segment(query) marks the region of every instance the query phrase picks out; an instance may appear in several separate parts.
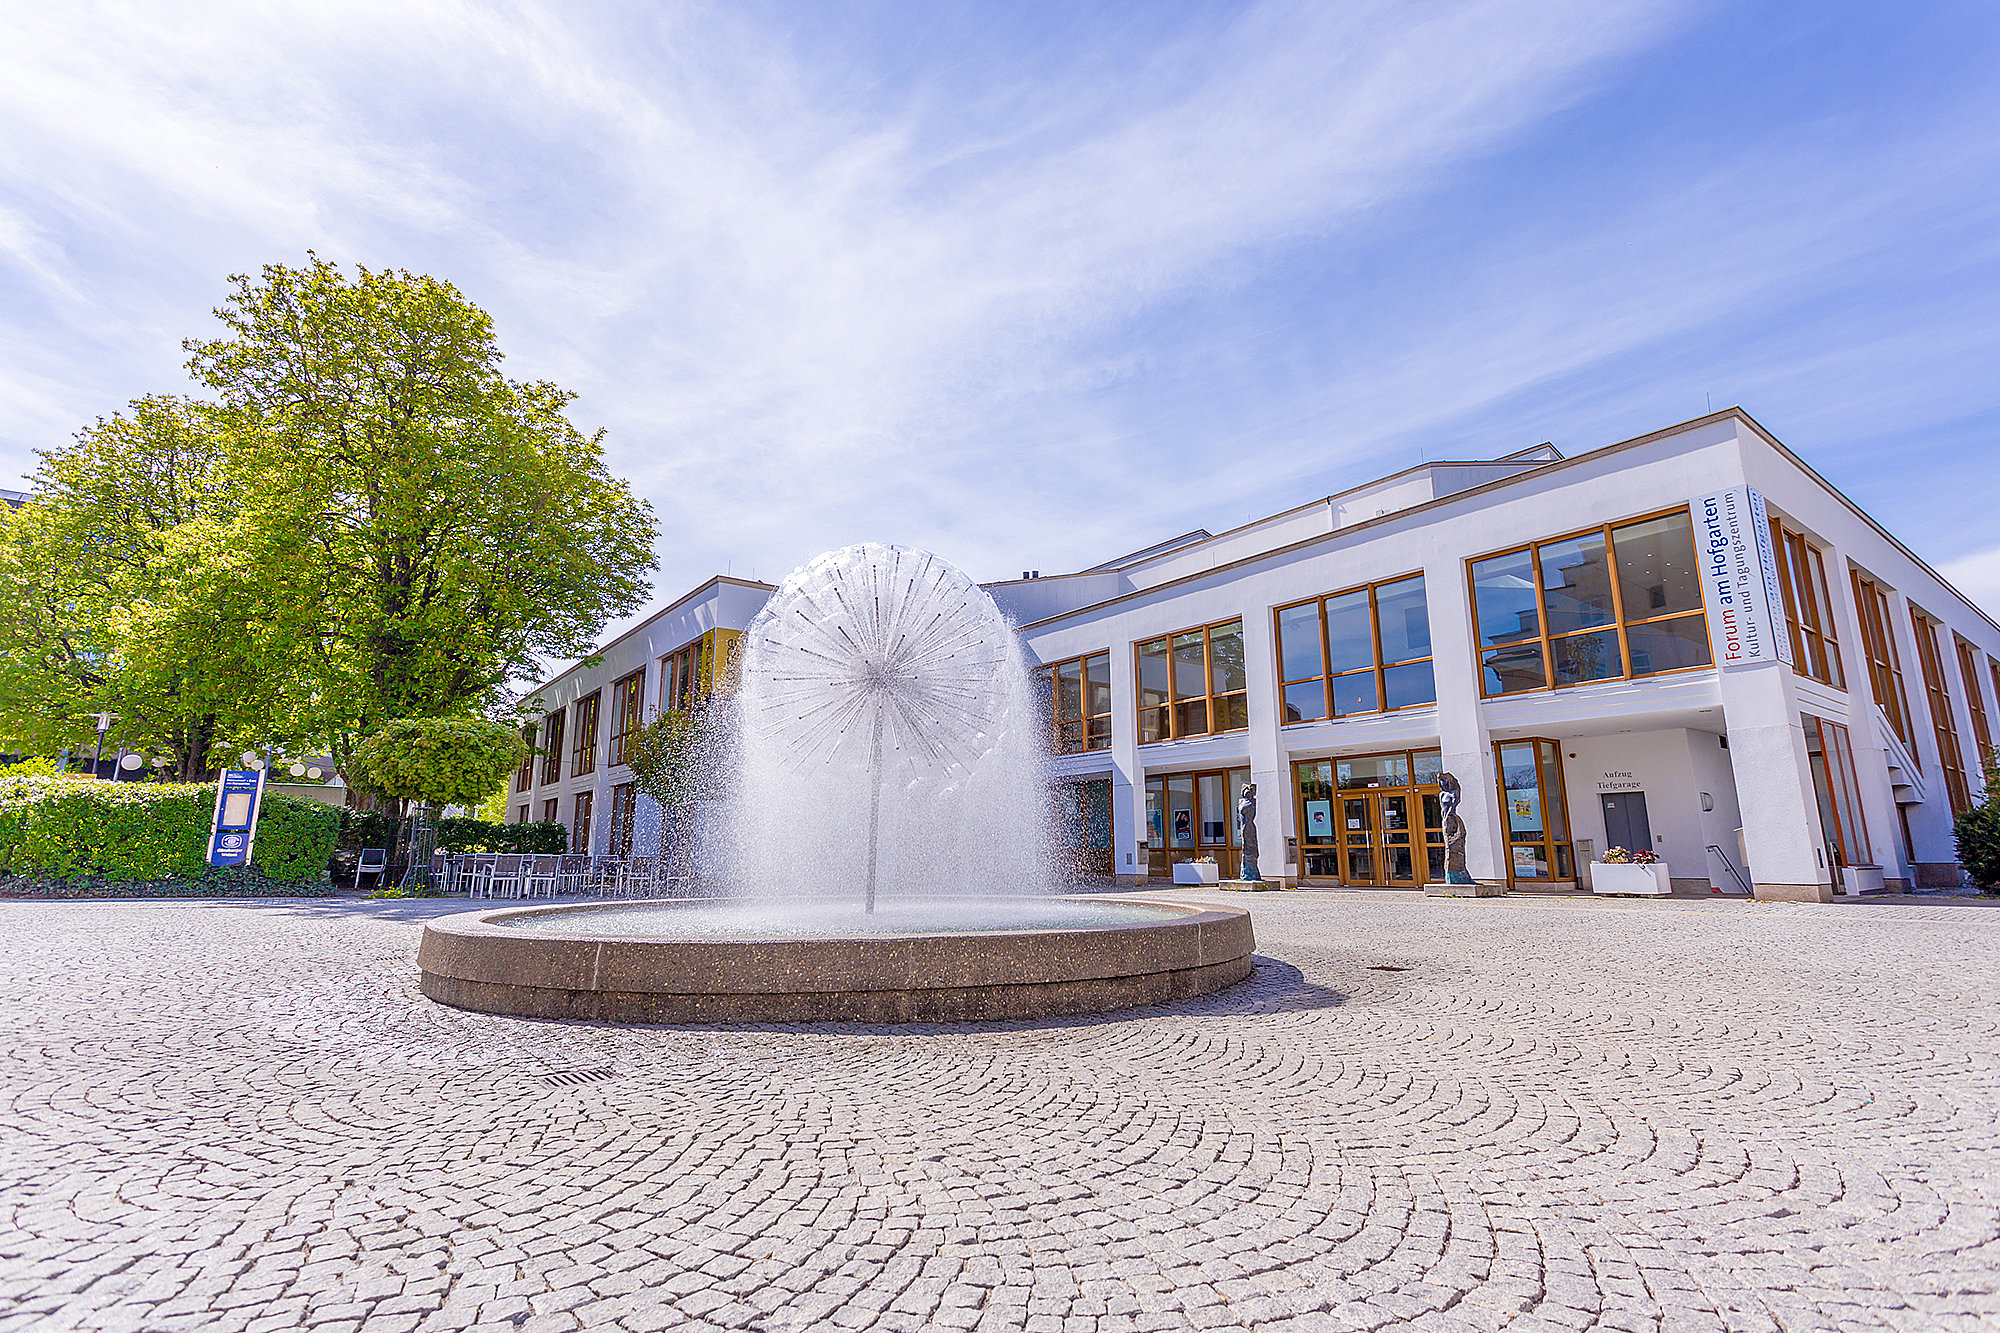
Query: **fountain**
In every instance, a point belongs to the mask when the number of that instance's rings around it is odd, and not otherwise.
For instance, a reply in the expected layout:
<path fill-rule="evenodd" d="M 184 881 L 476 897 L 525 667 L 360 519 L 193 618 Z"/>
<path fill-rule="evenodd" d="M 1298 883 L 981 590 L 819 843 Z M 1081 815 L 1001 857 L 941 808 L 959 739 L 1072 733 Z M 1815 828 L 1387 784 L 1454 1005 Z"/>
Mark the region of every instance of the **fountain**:
<path fill-rule="evenodd" d="M 536 1016 L 627 1021 L 754 1021 L 980 1019 L 1092 1012 L 1205 994 L 1248 976 L 1253 938 L 1245 912 L 1061 895 L 1054 890 L 1043 714 L 1015 636 L 988 595 L 956 568 L 926 552 L 866 543 L 826 554 L 789 575 L 747 631 L 738 690 L 712 713 L 726 729 L 726 808 L 702 883 L 727 885 L 726 897 L 476 911 L 429 923 L 418 955 L 425 994 L 456 1007 Z"/>

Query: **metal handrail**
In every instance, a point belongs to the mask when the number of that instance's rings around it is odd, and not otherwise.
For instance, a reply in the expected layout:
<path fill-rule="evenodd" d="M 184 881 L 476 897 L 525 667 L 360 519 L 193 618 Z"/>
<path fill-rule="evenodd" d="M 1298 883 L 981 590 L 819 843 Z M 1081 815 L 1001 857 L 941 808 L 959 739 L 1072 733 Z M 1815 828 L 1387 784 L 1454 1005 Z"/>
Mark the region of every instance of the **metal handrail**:
<path fill-rule="evenodd" d="M 1714 844 L 1709 844 L 1707 850 L 1714 853 L 1720 858 L 1726 869 L 1745 894 L 1754 895 L 1752 888 L 1737 871 L 1721 847 Z"/>

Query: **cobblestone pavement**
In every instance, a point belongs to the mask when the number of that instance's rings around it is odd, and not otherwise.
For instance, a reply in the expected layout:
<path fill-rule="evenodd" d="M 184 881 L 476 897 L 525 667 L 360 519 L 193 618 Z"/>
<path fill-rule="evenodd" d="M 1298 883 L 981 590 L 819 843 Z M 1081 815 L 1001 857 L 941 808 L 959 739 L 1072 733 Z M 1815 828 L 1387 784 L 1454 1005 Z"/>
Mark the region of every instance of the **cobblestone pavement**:
<path fill-rule="evenodd" d="M 1448 901 L 1385 893 L 1225 896 L 1255 913 L 1262 957 L 1254 979 L 1206 1000 L 1088 1020 L 1044 1024 L 625 1029 L 479 1016 L 433 1006 L 417 993 L 413 954 L 429 903 L 0 903 L 0 1329 L 934 1329 L 1992 1329 L 2000 1326 L 2000 911 L 1975 905 Z"/>

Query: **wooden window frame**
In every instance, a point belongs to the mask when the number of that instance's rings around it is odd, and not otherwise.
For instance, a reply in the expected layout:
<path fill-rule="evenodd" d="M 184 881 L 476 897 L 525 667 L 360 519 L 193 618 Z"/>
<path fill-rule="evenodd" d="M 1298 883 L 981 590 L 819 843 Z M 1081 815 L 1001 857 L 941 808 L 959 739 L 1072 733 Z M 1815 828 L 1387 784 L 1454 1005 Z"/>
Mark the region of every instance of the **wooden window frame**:
<path fill-rule="evenodd" d="M 1549 737 L 1513 737 L 1492 742 L 1506 876 L 1509 885 L 1528 884 L 1544 889 L 1581 883 L 1581 870 L 1576 861 L 1574 822 L 1567 805 L 1566 775 L 1563 770 L 1562 743 Z M 1541 839 L 1531 841 L 1517 840 L 1511 823 L 1503 748 L 1523 744 L 1534 746 L 1542 831 Z M 1541 847 L 1547 854 L 1550 876 L 1545 879 L 1516 876 L 1514 851 L 1515 847 Z M 1555 836 L 1549 814 L 1558 808 L 1562 814 L 1563 837 Z M 1568 858 L 1567 874 L 1562 873 L 1565 850 Z"/>
<path fill-rule="evenodd" d="M 575 794 L 571 832 L 571 851 L 589 855 L 591 845 L 594 793 L 588 790 Z"/>
<path fill-rule="evenodd" d="M 1831 584 L 1827 581 L 1823 551 L 1804 535 L 1773 516 L 1770 523 L 1785 618 L 1793 653 L 1793 672 L 1835 689 L 1846 690 L 1845 673 L 1835 628 L 1837 619 L 1831 600 Z M 1808 663 L 1819 662 L 1817 670 Z"/>
<path fill-rule="evenodd" d="M 1954 817 L 1971 808 L 1970 788 L 1956 729 L 1955 716 L 1944 664 L 1941 637 L 1945 628 L 1941 621 L 1909 602 L 1912 630 L 1917 643 L 1928 708 L 1930 713 L 1948 800 Z"/>
<path fill-rule="evenodd" d="M 1162 804 L 1162 830 L 1160 846 L 1153 843 L 1150 824 L 1144 824 L 1147 878 L 1156 878 L 1154 852 L 1162 853 L 1159 862 L 1169 880 L 1176 864 L 1199 860 L 1203 855 L 1214 856 L 1220 878 L 1234 879 L 1240 871 L 1241 839 L 1235 820 L 1235 802 L 1229 778 L 1232 773 L 1244 773 L 1246 782 L 1254 780 L 1248 760 L 1222 767 L 1142 773 L 1137 784 L 1141 792 L 1142 813 L 1148 809 L 1143 803 L 1157 782 Z M 1174 847 L 1169 811 L 1165 808 L 1167 783 L 1184 777 L 1190 783 L 1193 845 L 1186 847 Z M 1210 813 L 1201 799 L 1202 778 L 1219 778 L 1223 788 L 1223 842 L 1209 843 L 1202 836 L 1203 816 Z"/>
<path fill-rule="evenodd" d="M 516 774 L 516 793 L 524 795 L 528 793 L 534 788 L 536 750 L 535 743 L 538 728 L 533 722 L 522 725 L 521 732 L 526 748 L 521 764 Z"/>
<path fill-rule="evenodd" d="M 548 785 L 562 781 L 567 707 L 562 707 L 545 716 L 544 725 L 546 729 L 541 770 L 541 785 Z"/>
<path fill-rule="evenodd" d="M 1954 633 L 1961 678 L 1968 693 L 1968 705 L 1978 766 L 1982 769 L 1994 763 L 1992 733 L 1986 708 L 1984 685 L 1979 667 L 1983 656 L 1975 645 Z"/>
<path fill-rule="evenodd" d="M 1862 647 L 1874 699 L 1885 715 L 1893 731 L 1921 770 L 1922 760 L 1915 734 L 1894 628 L 1893 608 L 1887 590 L 1857 566 L 1852 566 L 1849 571 L 1863 640 Z"/>
<path fill-rule="evenodd" d="M 545 798 L 542 805 L 543 818 L 541 822 L 550 823 L 558 822 L 559 814 L 559 798 L 555 797 Z"/>
<path fill-rule="evenodd" d="M 703 640 L 698 638 L 660 657 L 659 712 L 685 711 L 699 701 L 703 694 L 701 687 Z"/>
<path fill-rule="evenodd" d="M 1243 635 L 1244 617 L 1239 615 L 1221 621 L 1176 630 L 1132 643 L 1132 661 L 1134 676 L 1135 722 L 1139 723 L 1139 735 L 1144 735 L 1142 693 L 1139 688 L 1141 648 L 1144 644 L 1163 642 L 1167 644 L 1168 682 L 1167 720 L 1169 734 L 1139 743 L 1146 745 L 1159 744 L 1202 736 L 1226 735 L 1249 730 L 1247 705 L 1249 669 L 1247 643 L 1245 639 L 1245 690 L 1215 694 L 1213 674 L 1213 636 L 1215 631 L 1236 625 L 1239 637 Z M 1177 693 L 1178 680 L 1173 661 L 1173 640 L 1194 633 L 1202 634 L 1203 672 L 1205 694 L 1182 696 Z M 1179 705 L 1197 699 L 1205 700 L 1205 714 L 1211 724 L 1207 730 L 1182 736 L 1179 726 Z M 1218 730 L 1212 724 L 1217 714 L 1216 702 L 1240 697 L 1245 701 L 1245 726 Z"/>
<path fill-rule="evenodd" d="M 1834 877 L 1839 878 L 1839 870 L 1848 866 L 1873 865 L 1872 846 L 1862 803 L 1849 730 L 1844 723 L 1806 713 L 1801 719 L 1819 732 L 1821 755 L 1829 786 L 1828 800 L 1821 810 L 1823 824 L 1831 811 L 1834 829 L 1821 831 L 1830 838 Z"/>
<path fill-rule="evenodd" d="M 517 816 L 514 822 L 518 825 L 529 822 L 528 818 L 530 807 L 526 804 L 522 804 L 517 811 Z"/>
<path fill-rule="evenodd" d="M 1278 679 L 1278 710 L 1281 728 L 1436 705 L 1435 645 L 1432 654 L 1393 662 L 1383 660 L 1378 590 L 1414 579 L 1425 580 L 1425 616 L 1429 619 L 1427 571 L 1421 569 L 1272 608 L 1272 626 Z M 1376 708 L 1343 714 L 1334 712 L 1332 679 L 1362 673 L 1362 669 L 1339 673 L 1330 673 L 1330 644 L 1326 603 L 1366 590 L 1368 598 Z M 1321 655 L 1321 674 L 1289 680 L 1284 678 L 1284 642 L 1282 619 L 1285 612 L 1316 605 Z M 1433 663 L 1432 700 L 1390 707 L 1387 703 L 1386 675 L 1389 670 L 1422 662 Z M 1308 684 L 1317 679 L 1322 686 L 1324 713 L 1317 719 L 1283 720 L 1287 692 L 1292 686 Z"/>
<path fill-rule="evenodd" d="M 1439 780 L 1419 781 L 1418 755 L 1438 755 L 1438 773 L 1443 773 L 1442 752 L 1436 745 L 1414 749 L 1314 756 L 1293 759 L 1290 764 L 1296 852 L 1297 879 L 1348 885 L 1354 882 L 1347 872 L 1349 848 L 1344 827 L 1336 827 L 1331 845 L 1313 846 L 1307 842 L 1307 800 L 1300 774 L 1307 766 L 1330 764 L 1333 779 L 1327 797 L 1337 806 L 1347 796 L 1406 794 L 1413 802 L 1410 827 L 1416 875 L 1412 888 L 1443 881 L 1446 871 L 1431 875 L 1431 850 L 1437 850 L 1441 860 L 1445 854 L 1442 809 L 1433 823 L 1429 802 L 1435 802 L 1442 792 Z M 1366 787 L 1344 788 L 1339 785 L 1338 765 L 1359 760 L 1403 757 L 1408 783 L 1402 787 Z M 1337 873 L 1332 876 L 1309 874 L 1306 869 L 1309 854 L 1333 857 Z M 1379 840 L 1383 829 L 1376 828 L 1376 852 L 1384 846 Z M 1370 885 L 1379 885 L 1384 881 L 1371 879 Z"/>
<path fill-rule="evenodd" d="M 1094 752 L 1111 748 L 1111 720 L 1116 708 L 1108 698 L 1103 713 L 1090 712 L 1090 686 L 1089 663 L 1102 658 L 1107 687 L 1111 676 L 1111 650 L 1107 648 L 1096 652 L 1059 660 L 1036 668 L 1037 675 L 1043 679 L 1048 713 L 1048 729 L 1052 753 L 1060 755 Z M 1071 718 L 1062 717 L 1058 711 L 1060 696 L 1058 681 L 1061 669 L 1073 665 L 1079 670 L 1081 712 Z M 1062 727 L 1065 722 L 1076 722 L 1080 741 L 1076 746 L 1066 746 L 1062 738 Z M 1102 741 L 1096 744 L 1091 743 L 1091 722 L 1099 720 L 1103 723 Z"/>
<path fill-rule="evenodd" d="M 642 724 L 646 668 L 642 666 L 615 681 L 612 687 L 611 730 L 608 744 L 607 767 L 626 766 L 626 752 L 630 737 Z"/>
<path fill-rule="evenodd" d="M 611 789 L 610 820 L 608 831 L 608 855 L 627 858 L 632 852 L 636 820 L 636 785 L 630 782 L 616 785 Z"/>
<path fill-rule="evenodd" d="M 596 771 L 596 752 L 602 694 L 601 689 L 575 701 L 576 727 L 572 742 L 572 777 L 587 775 Z"/>
<path fill-rule="evenodd" d="M 1464 559 L 1464 577 L 1472 619 L 1475 659 L 1481 698 L 1501 698 L 1605 683 L 1614 680 L 1649 680 L 1677 674 L 1714 669 L 1713 649 L 1704 600 L 1695 610 L 1627 620 L 1622 599 L 1622 580 L 1618 577 L 1614 531 L 1662 518 L 1685 515 L 1693 532 L 1693 517 L 1685 504 L 1625 517 L 1524 543 L 1505 546 Z M 1486 689 L 1485 660 L 1488 650 L 1479 633 L 1478 598 L 1474 570 L 1479 563 L 1502 556 L 1527 553 L 1534 575 L 1535 603 L 1545 685 L 1530 689 L 1494 692 Z M 1540 548 L 1597 534 L 1605 541 L 1613 617 L 1610 625 L 1552 635 L 1541 574 Z M 1709 655 L 1709 662 L 1634 675 L 1627 628 L 1695 617 L 1701 617 L 1702 642 Z M 1607 629 L 1616 629 L 1623 674 L 1565 685 L 1557 683 L 1554 658 L 1554 640 L 1602 633 Z M 1699 557 L 1691 539 L 1690 558 L 1698 563 Z"/>

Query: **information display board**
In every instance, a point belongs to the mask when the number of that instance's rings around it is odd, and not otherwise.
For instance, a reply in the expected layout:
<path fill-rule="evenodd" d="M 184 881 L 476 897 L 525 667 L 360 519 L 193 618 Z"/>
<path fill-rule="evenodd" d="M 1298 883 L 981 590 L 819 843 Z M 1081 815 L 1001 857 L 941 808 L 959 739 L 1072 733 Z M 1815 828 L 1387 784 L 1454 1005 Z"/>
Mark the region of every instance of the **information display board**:
<path fill-rule="evenodd" d="M 249 863 L 253 849 L 255 829 L 264 789 L 265 771 L 260 770 L 224 770 L 220 778 L 208 852 L 208 863 L 213 866 L 243 866 Z"/>

